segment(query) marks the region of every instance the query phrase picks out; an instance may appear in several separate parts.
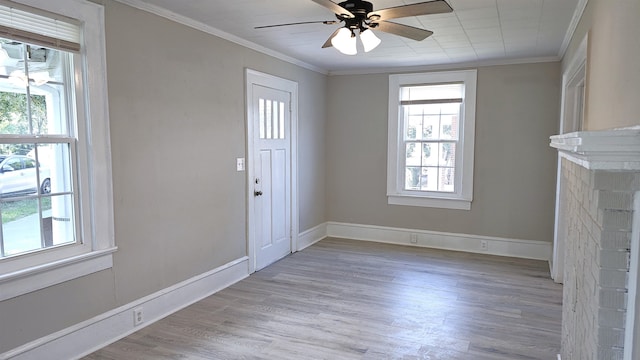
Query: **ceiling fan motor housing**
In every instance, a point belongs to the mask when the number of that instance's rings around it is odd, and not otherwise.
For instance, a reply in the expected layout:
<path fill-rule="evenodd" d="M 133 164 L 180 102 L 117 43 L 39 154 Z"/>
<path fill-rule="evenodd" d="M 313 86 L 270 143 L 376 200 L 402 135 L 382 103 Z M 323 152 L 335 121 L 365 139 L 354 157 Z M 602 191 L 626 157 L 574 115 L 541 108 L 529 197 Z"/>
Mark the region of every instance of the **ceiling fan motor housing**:
<path fill-rule="evenodd" d="M 350 0 L 339 3 L 340 6 L 352 13 L 356 17 L 350 18 L 341 14 L 336 14 L 337 18 L 342 21 L 345 21 L 346 27 L 353 29 L 358 29 L 362 27 L 362 23 L 367 20 L 367 15 L 373 11 L 373 4 L 370 2 L 362 0 Z"/>
<path fill-rule="evenodd" d="M 343 48 L 342 52 L 349 55 L 353 55 L 357 53 L 355 42 L 358 30 L 365 47 L 365 52 L 370 51 L 381 42 L 373 33 L 373 29 L 418 41 L 423 40 L 434 33 L 424 29 L 389 21 L 387 20 L 415 16 L 419 16 L 452 12 L 453 10 L 446 0 L 432 0 L 410 4 L 374 10 L 371 2 L 363 0 L 346 0 L 338 4 L 331 0 L 310 0 L 332 11 L 340 23 L 344 22 L 344 26 L 336 30 L 322 46 L 324 48 L 338 45 Z M 333 22 L 326 21 L 322 23 L 329 24 Z"/>

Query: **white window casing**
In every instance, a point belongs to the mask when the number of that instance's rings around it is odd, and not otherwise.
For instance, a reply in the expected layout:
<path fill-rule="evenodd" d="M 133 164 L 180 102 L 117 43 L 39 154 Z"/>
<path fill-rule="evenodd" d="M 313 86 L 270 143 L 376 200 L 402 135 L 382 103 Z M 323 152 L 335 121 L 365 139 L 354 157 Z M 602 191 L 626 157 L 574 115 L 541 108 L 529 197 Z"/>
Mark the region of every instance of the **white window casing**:
<path fill-rule="evenodd" d="M 29 12 L 29 7 L 36 9 L 32 12 L 39 16 L 45 16 L 50 13 L 57 14 L 52 26 L 39 34 L 44 36 L 42 41 L 57 37 L 62 39 L 57 48 L 72 52 L 74 41 L 79 41 L 80 51 L 73 54 L 74 74 L 76 80 L 74 109 L 77 120 L 72 126 L 77 126 L 71 133 L 78 137 L 71 147 L 76 156 L 72 156 L 77 195 L 76 210 L 79 214 L 76 230 L 81 241 L 73 246 L 63 246 L 12 258 L 0 259 L 0 301 L 113 267 L 112 257 L 115 250 L 111 162 L 104 27 L 104 8 L 100 5 L 80 0 L 16 0 L 12 2 L 1 1 L 0 6 L 18 2 L 17 10 Z M 55 25 L 58 18 L 70 23 L 69 29 L 79 26 L 81 33 L 74 39 L 72 32 L 65 29 L 64 37 L 54 31 L 61 28 Z M 27 31 L 34 29 L 19 29 Z"/>
<path fill-rule="evenodd" d="M 473 170 L 477 74 L 477 70 L 462 70 L 458 71 L 450 71 L 389 75 L 388 151 L 387 174 L 387 196 L 389 204 L 466 210 L 470 209 L 473 196 Z M 459 137 L 455 157 L 455 168 L 454 191 L 441 191 L 405 190 L 405 163 L 404 134 L 405 128 L 402 110 L 400 91 L 402 87 L 450 84 L 459 83 L 464 84 L 459 120 Z M 455 99 L 444 99 L 451 101 Z"/>

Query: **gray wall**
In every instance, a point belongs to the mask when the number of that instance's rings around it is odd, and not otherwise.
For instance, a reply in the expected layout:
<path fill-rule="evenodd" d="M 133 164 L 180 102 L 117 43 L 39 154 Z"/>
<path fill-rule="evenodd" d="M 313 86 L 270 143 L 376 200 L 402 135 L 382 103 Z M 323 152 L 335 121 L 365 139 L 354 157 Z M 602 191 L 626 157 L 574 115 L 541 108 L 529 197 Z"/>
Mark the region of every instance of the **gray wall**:
<path fill-rule="evenodd" d="M 26 295 L 0 302 L 0 353 L 90 318 L 246 255 L 245 173 L 235 171 L 235 158 L 245 156 L 245 116 L 244 71 L 246 67 L 297 81 L 299 85 L 299 172 L 300 231 L 325 222 L 324 147 L 326 76 L 292 65 L 151 14 L 108 0 L 104 0 L 106 7 L 107 59 L 112 148 L 116 243 L 119 249 L 114 255 L 114 268 Z"/>
<path fill-rule="evenodd" d="M 558 125 L 561 81 L 559 63 L 534 64 L 482 67 L 478 69 L 474 186 L 474 199 L 470 211 L 387 205 L 386 193 L 388 74 L 341 76 L 329 77 L 327 140 L 327 200 L 328 219 L 332 221 L 522 239 L 552 241 L 555 185 L 556 155 L 548 146 L 550 135 L 557 133 Z"/>
<path fill-rule="evenodd" d="M 589 34 L 585 122 L 584 130 L 600 130 L 640 125 L 640 79 L 640 22 L 638 18 L 640 11 L 640 0 L 590 0 L 575 32 L 563 61 L 563 68 L 569 66 L 575 52 L 587 33 Z"/>

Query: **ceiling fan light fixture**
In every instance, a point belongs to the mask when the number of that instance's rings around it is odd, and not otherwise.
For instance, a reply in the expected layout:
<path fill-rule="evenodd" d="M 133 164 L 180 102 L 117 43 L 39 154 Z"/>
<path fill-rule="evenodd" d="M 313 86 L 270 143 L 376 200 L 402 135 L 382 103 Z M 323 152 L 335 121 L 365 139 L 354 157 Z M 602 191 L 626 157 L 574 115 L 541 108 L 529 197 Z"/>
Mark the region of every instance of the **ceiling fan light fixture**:
<path fill-rule="evenodd" d="M 368 52 L 376 48 L 381 42 L 381 40 L 374 34 L 372 30 L 368 29 L 366 29 L 360 33 L 360 38 L 362 42 L 364 49 L 365 52 Z"/>
<path fill-rule="evenodd" d="M 357 55 L 356 37 L 349 28 L 343 27 L 338 32 L 331 40 L 332 46 L 342 53 L 348 55 Z"/>

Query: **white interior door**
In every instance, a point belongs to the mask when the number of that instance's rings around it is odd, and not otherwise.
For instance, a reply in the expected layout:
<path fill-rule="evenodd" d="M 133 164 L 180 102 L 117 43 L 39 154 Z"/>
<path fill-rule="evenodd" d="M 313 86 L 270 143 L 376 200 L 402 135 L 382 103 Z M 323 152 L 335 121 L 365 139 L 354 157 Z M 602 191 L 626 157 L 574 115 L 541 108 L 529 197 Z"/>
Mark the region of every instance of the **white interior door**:
<path fill-rule="evenodd" d="M 259 270 L 292 252 L 291 239 L 291 93 L 255 84 L 252 84 L 252 103 L 253 147 L 254 151 L 253 162 L 253 183 L 254 221 L 252 226 L 254 227 L 255 269 Z"/>

